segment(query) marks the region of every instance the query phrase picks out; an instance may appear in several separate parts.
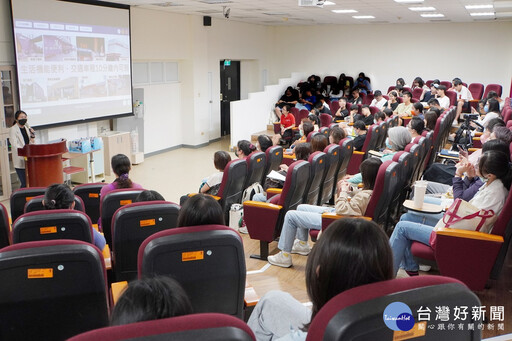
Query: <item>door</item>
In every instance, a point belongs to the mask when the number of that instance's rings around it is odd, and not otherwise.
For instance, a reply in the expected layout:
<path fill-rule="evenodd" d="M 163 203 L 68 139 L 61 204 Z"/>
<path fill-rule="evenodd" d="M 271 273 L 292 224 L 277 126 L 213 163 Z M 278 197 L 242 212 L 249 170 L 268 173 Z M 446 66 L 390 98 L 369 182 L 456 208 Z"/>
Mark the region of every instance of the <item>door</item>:
<path fill-rule="evenodd" d="M 220 78 L 221 84 L 220 88 L 221 92 L 221 136 L 230 135 L 230 102 L 233 101 L 240 100 L 240 61 L 220 60 Z"/>

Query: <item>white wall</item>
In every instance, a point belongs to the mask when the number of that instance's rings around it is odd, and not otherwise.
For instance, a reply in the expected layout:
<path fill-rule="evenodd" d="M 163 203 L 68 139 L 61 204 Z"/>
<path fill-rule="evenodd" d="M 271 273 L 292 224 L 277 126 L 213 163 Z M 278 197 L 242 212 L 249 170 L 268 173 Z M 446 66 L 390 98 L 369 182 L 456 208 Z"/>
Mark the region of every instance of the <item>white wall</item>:
<path fill-rule="evenodd" d="M 11 21 L 9 0 L 0 0 L 0 64 L 5 65 L 14 65 L 14 52 L 12 40 L 12 26 Z"/>
<path fill-rule="evenodd" d="M 409 85 L 416 76 L 420 76 L 425 80 L 437 78 L 444 80 L 451 80 L 455 77 L 460 77 L 464 82 L 498 83 L 504 86 L 504 97 L 509 95 L 512 72 L 512 46 L 509 41 L 512 30 L 512 22 L 487 23 L 376 25 L 337 25 L 277 27 L 274 50 L 284 46 L 293 47 L 292 52 L 275 54 L 272 66 L 275 70 L 273 82 L 280 77 L 288 77 L 292 71 L 301 71 L 308 74 L 331 75 L 338 76 L 342 72 L 355 77 L 361 70 L 371 77 L 373 88 L 385 90 L 399 77 L 403 77 Z"/>

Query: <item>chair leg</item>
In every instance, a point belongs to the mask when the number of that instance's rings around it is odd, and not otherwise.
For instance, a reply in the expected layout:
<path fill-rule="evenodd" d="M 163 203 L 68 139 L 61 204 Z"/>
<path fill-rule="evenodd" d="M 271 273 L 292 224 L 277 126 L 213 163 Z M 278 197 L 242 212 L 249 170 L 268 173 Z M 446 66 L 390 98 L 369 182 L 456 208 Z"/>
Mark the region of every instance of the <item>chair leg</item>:
<path fill-rule="evenodd" d="M 266 262 L 269 252 L 269 243 L 265 241 L 261 241 L 260 239 L 260 255 L 254 254 L 250 256 L 250 258 L 262 260 L 265 260 Z"/>

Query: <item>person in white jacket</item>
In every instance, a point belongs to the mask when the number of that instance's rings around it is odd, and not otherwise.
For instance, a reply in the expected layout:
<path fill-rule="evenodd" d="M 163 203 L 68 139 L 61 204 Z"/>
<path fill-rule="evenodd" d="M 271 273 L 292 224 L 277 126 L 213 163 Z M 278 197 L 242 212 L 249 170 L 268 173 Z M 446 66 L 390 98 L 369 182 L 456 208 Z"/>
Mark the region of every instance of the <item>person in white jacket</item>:
<path fill-rule="evenodd" d="M 13 163 L 21 184 L 21 188 L 27 187 L 26 186 L 25 160 L 24 157 L 18 155 L 18 148 L 23 148 L 27 144 L 34 143 L 35 137 L 34 130 L 27 125 L 27 114 L 23 111 L 20 110 L 15 113 L 15 122 L 10 129 L 9 134 L 9 138 L 11 146 Z"/>

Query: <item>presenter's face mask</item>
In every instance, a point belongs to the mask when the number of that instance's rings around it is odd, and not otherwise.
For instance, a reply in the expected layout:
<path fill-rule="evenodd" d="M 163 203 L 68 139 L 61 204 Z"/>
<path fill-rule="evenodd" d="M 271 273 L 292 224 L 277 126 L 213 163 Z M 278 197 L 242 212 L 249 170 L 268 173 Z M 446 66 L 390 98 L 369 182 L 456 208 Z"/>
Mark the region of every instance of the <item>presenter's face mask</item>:
<path fill-rule="evenodd" d="M 27 123 L 27 119 L 25 118 L 23 119 L 18 119 L 18 123 L 23 126 Z"/>

